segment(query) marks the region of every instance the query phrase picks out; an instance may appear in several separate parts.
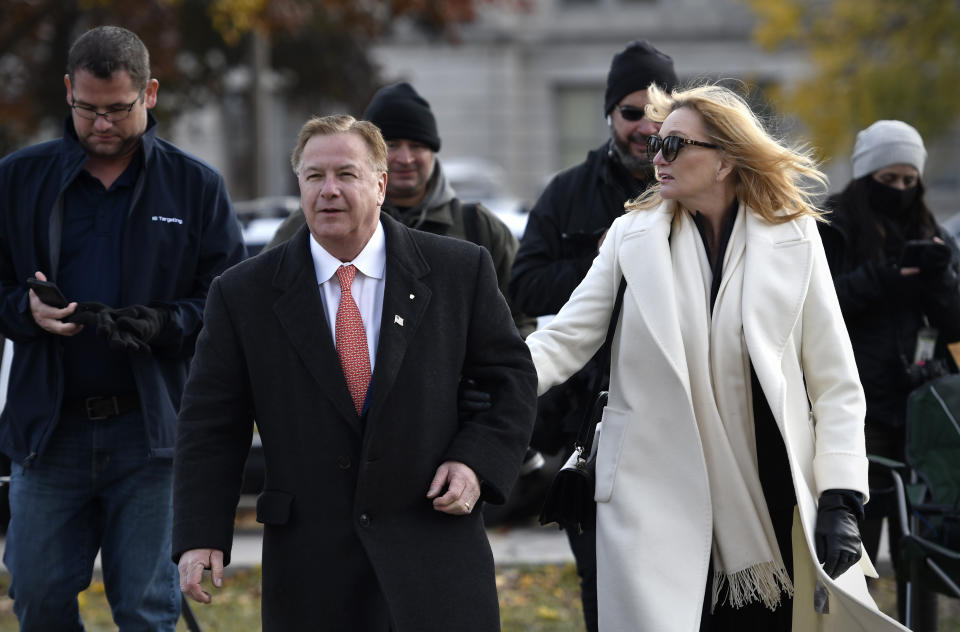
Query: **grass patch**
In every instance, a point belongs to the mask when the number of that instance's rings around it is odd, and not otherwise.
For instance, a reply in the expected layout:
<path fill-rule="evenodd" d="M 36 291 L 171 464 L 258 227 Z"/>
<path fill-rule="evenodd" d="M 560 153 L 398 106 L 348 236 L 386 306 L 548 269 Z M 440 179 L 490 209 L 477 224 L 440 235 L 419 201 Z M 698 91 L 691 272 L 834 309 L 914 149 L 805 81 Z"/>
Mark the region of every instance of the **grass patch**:
<path fill-rule="evenodd" d="M 583 632 L 578 580 L 573 564 L 498 567 L 496 578 L 500 601 L 503 632 Z M 213 592 L 208 584 L 207 590 L 215 595 L 211 605 L 191 604 L 204 632 L 260 632 L 260 572 L 259 568 L 232 572 L 225 577 L 223 588 Z M 114 632 L 116 628 L 112 621 L 102 582 L 96 581 L 78 597 L 87 632 Z M 6 595 L 10 576 L 3 573 L 0 577 L 0 632 L 17 632 L 18 626 L 12 608 L 12 602 Z M 960 632 L 960 600 L 939 599 L 939 631 Z M 895 589 L 893 579 L 885 576 L 870 590 L 882 611 L 895 616 Z M 181 621 L 176 632 L 187 632 L 187 625 Z"/>
<path fill-rule="evenodd" d="M 580 597 L 579 581 L 573 564 L 558 565 L 524 566 L 497 568 L 497 585 L 500 601 L 502 629 L 507 632 L 582 632 L 584 628 Z"/>
<path fill-rule="evenodd" d="M 191 604 L 204 632 L 252 632 L 260 630 L 260 572 L 258 568 L 251 570 L 241 570 L 230 573 L 225 579 L 223 588 L 214 593 L 208 584 L 207 590 L 215 595 L 211 605 Z M 94 580 L 89 587 L 78 596 L 81 614 L 87 632 L 116 632 L 117 628 L 113 621 L 102 581 Z M 13 601 L 6 595 L 10 579 L 9 574 L 3 573 L 0 577 L 0 588 L 2 592 L 0 599 L 0 632 L 16 632 L 19 628 L 12 609 Z M 188 632 L 187 625 L 181 620 L 176 628 L 177 632 Z"/>
<path fill-rule="evenodd" d="M 501 611 L 504 632 L 582 632 L 584 628 L 580 611 L 579 582 L 572 564 L 562 565 L 522 566 L 499 568 L 497 572 L 497 584 L 500 595 Z M 214 596 L 213 602 L 208 605 L 192 603 L 192 609 L 204 632 L 260 632 L 260 572 L 259 568 L 232 572 L 225 577 L 223 588 L 215 590 L 207 583 L 206 590 Z M 78 598 L 83 619 L 88 632 L 116 632 L 101 581 L 95 580 Z M 0 632 L 17 632 L 18 626 L 12 607 L 12 601 L 6 595 L 10 580 L 9 575 L 3 573 L 0 577 Z M 187 625 L 181 619 L 176 632 L 187 632 Z"/>

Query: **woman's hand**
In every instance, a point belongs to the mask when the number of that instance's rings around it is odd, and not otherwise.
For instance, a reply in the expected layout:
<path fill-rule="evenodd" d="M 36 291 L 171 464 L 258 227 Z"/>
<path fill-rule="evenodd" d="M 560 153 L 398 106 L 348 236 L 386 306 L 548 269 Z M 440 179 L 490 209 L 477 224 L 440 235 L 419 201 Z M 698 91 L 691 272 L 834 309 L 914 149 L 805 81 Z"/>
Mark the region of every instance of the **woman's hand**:
<path fill-rule="evenodd" d="M 856 508 L 850 506 L 857 504 L 849 495 L 856 493 L 840 490 L 825 490 L 821 496 L 818 508 L 814 537 L 817 556 L 824 570 L 831 579 L 836 579 L 858 561 L 861 555 L 861 539 Z M 860 510 L 862 520 L 862 504 Z"/>

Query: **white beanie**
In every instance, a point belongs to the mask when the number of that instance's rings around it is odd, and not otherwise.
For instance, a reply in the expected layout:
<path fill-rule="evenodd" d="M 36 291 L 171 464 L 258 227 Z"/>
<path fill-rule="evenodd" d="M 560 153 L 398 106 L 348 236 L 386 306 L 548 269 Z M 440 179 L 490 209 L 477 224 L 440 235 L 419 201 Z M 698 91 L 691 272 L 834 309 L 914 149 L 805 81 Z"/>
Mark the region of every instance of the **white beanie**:
<path fill-rule="evenodd" d="M 854 179 L 858 179 L 877 170 L 891 165 L 904 164 L 913 166 L 922 174 L 927 154 L 921 137 L 915 128 L 905 122 L 894 120 L 879 120 L 857 134 L 852 158 Z"/>

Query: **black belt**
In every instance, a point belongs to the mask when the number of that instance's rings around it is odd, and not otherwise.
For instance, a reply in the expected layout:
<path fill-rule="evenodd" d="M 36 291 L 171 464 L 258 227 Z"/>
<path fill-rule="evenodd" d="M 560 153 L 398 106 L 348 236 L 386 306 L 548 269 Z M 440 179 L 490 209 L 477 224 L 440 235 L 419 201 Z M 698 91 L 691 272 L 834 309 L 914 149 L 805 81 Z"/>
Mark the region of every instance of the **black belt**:
<path fill-rule="evenodd" d="M 92 420 L 103 420 L 116 416 L 140 410 L 140 399 L 137 393 L 124 395 L 112 396 L 100 396 L 66 401 L 63 406 L 64 411 L 78 414 Z"/>

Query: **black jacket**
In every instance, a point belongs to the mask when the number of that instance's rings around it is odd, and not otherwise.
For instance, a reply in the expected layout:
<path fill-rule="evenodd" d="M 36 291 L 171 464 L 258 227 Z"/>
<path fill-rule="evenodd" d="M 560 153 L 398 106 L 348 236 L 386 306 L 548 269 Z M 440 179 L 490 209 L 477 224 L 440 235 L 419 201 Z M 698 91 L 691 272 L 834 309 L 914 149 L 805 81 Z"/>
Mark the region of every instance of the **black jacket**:
<path fill-rule="evenodd" d="M 840 196 L 836 194 L 827 201 L 829 224 L 819 223 L 822 239 L 851 341 L 867 402 L 867 422 L 897 427 L 905 423 L 907 397 L 922 375 L 911 378 L 906 367 L 912 363 L 918 332 L 924 325 L 924 317 L 939 332 L 934 358 L 940 361 L 940 365 L 951 371 L 957 370 L 946 344 L 960 340 L 960 257 L 953 239 L 938 226 L 937 234 L 953 251 L 952 261 L 942 275 L 932 278 L 899 279 L 892 261 L 889 265 L 858 260 L 851 238 L 857 230 L 848 211 L 841 207 Z"/>
<path fill-rule="evenodd" d="M 120 292 L 123 305 L 156 303 L 173 310 L 169 324 L 152 343 L 152 354 L 130 353 L 130 362 L 140 399 L 151 456 L 172 457 L 177 410 L 196 336 L 200 329 L 204 300 L 212 279 L 246 255 L 240 230 L 221 175 L 208 165 L 156 136 L 156 121 L 151 115 L 141 141 L 143 163 L 125 225 L 121 256 L 123 268 Z M 39 270 L 55 281 L 58 255 L 59 223 L 64 192 L 86 163 L 86 157 L 68 117 L 62 138 L 25 148 L 0 161 L 0 332 L 15 343 L 6 405 L 0 420 L 0 451 L 27 467 L 41 454 L 59 418 L 63 387 L 63 369 L 60 361 L 61 339 L 38 328 L 31 315 L 25 280 Z"/>
<path fill-rule="evenodd" d="M 515 307 L 525 313 L 535 316 L 554 314 L 564 305 L 586 274 L 598 252 L 600 238 L 618 216 L 623 215 L 625 203 L 641 194 L 653 181 L 636 180 L 617 160 L 609 142 L 588 153 L 585 161 L 554 176 L 531 210 L 511 274 L 510 296 Z M 595 359 L 563 384 L 556 386 L 539 398 L 537 424 L 531 446 L 548 453 L 555 453 L 565 446 L 570 449 L 583 415 L 591 408 L 595 387 L 605 383 L 609 367 L 598 368 Z"/>
<path fill-rule="evenodd" d="M 513 326 L 487 251 L 473 244 L 410 229 L 382 215 L 387 257 L 381 331 L 365 416 L 358 420 L 339 362 L 323 312 L 305 226 L 290 240 L 229 270 L 212 285 L 180 416 L 175 463 L 173 552 L 209 547 L 224 550 L 227 563 L 243 467 L 255 417 L 265 453 L 266 481 L 256 511 L 263 524 L 263 630 L 385 630 L 425 632 L 447 630 L 486 632 L 499 629 L 494 565 L 480 510 L 461 517 L 435 512 L 425 494 L 438 465 L 450 459 L 468 464 L 482 481 L 482 499 L 503 503 L 516 477 L 532 425 L 537 380 L 529 352 Z M 476 375 L 493 392 L 493 407 L 466 420 L 458 420 L 457 393 L 460 374 Z"/>
<path fill-rule="evenodd" d="M 597 253 L 601 236 L 624 211 L 624 204 L 644 191 L 653 181 L 639 181 L 623 168 L 613 155 L 609 142 L 588 153 L 585 161 L 554 176 L 532 209 L 515 259 L 510 282 L 510 295 L 515 305 L 524 313 L 536 316 L 555 314 L 569 298 L 575 288 L 581 282 Z"/>

